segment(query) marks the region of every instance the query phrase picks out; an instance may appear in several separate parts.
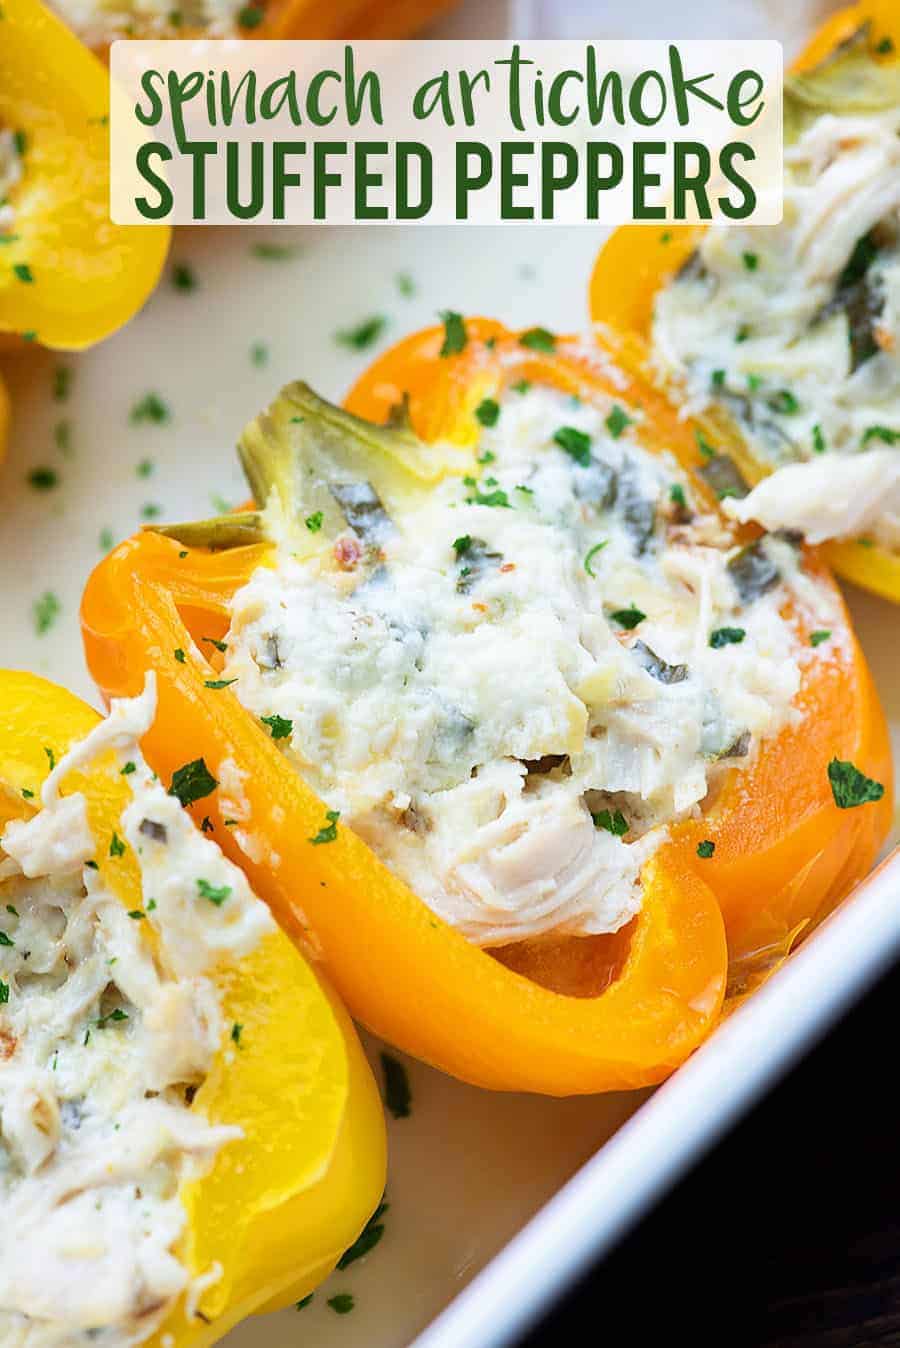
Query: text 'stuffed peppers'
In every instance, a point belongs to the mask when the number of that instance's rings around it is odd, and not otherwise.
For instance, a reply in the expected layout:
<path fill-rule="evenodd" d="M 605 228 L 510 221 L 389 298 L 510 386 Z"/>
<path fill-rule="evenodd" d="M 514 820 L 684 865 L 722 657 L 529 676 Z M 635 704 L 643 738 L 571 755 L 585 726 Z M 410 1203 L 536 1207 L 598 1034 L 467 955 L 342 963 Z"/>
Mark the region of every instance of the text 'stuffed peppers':
<path fill-rule="evenodd" d="M 52 13 L 36 0 L 4 0 L 0 34 L 0 135 L 7 138 L 8 183 L 7 204 L 0 208 L 0 343 L 17 335 L 55 349 L 80 350 L 108 336 L 132 317 L 153 290 L 165 260 L 170 233 L 167 227 L 126 227 L 114 225 L 109 219 L 109 78 L 103 66 Z"/>
<path fill-rule="evenodd" d="M 395 1044 L 458 1077 L 487 1087 L 561 1094 L 632 1088 L 660 1080 L 684 1060 L 716 1024 L 730 971 L 739 991 L 755 985 L 788 951 L 795 937 L 868 870 L 888 825 L 891 794 L 863 809 L 838 810 L 826 774 L 830 758 L 850 759 L 862 772 L 890 781 L 890 760 L 884 721 L 866 666 L 836 593 L 841 628 L 824 659 L 805 663 L 797 702 L 806 717 L 763 744 L 749 768 L 730 774 L 702 818 L 677 826 L 642 870 L 643 907 L 635 920 L 614 936 L 566 937 L 508 946 L 491 956 L 442 921 L 347 828 L 335 828 L 328 846 L 313 845 L 326 809 L 228 689 L 218 689 L 207 655 L 228 629 L 230 600 L 256 568 L 275 560 L 262 515 L 250 509 L 209 526 L 178 526 L 172 538 L 149 530 L 124 543 L 95 570 L 83 597 L 82 624 L 90 669 L 107 697 L 137 690 L 150 666 L 159 679 L 160 717 L 143 744 L 148 758 L 166 782 L 186 757 L 203 757 L 211 773 L 236 762 L 244 772 L 241 828 L 226 830 L 222 845 L 242 864 L 286 931 L 313 941 L 353 1014 Z M 345 467 L 364 456 L 366 474 L 383 501 L 427 491 L 446 476 L 477 473 L 478 406 L 515 383 L 542 384 L 606 406 L 617 397 L 642 408 L 641 444 L 694 467 L 698 453 L 692 430 L 679 420 L 662 395 L 538 328 L 524 343 L 497 323 L 473 318 L 457 355 L 441 351 L 445 332 L 433 329 L 411 336 L 378 360 L 350 394 L 347 414 L 317 406 L 311 453 L 344 455 Z M 293 422 L 309 426 L 313 400 L 303 385 L 293 385 L 244 435 L 241 452 L 259 504 L 268 492 L 256 475 L 263 451 L 291 444 Z M 213 791 L 198 807 L 218 822 L 222 808 Z M 383 429 L 404 406 L 410 429 Z M 832 587 L 813 553 L 803 567 Z M 804 615 L 790 617 L 808 645 Z"/>
<path fill-rule="evenodd" d="M 154 1348 L 212 1344 L 247 1314 L 283 1306 L 304 1297 L 332 1270 L 344 1250 L 355 1240 L 383 1192 L 385 1172 L 384 1122 L 377 1090 L 346 1012 L 285 935 L 274 926 L 267 929 L 246 958 L 239 959 L 225 946 L 209 974 L 218 994 L 226 1036 L 189 1107 L 211 1125 L 236 1125 L 241 1134 L 224 1145 L 204 1176 L 184 1180 L 179 1194 L 188 1219 L 174 1253 L 192 1278 L 221 1269 L 195 1297 L 182 1293 L 150 1341 Z M 32 818 L 50 764 L 95 728 L 101 718 L 71 693 L 30 674 L 0 670 L 0 833 L 10 820 Z M 154 906 L 131 848 L 108 844 L 123 835 L 122 813 L 130 800 L 131 762 L 123 769 L 108 754 L 66 774 L 61 794 L 79 790 L 86 798 L 88 826 L 97 843 L 95 867 L 105 891 L 119 899 L 131 918 Z M 1 1013 L 11 1009 L 16 995 L 5 984 Z M 141 940 L 155 940 L 147 920 L 140 922 Z M 239 1040 L 226 1029 L 239 1026 Z"/>
<path fill-rule="evenodd" d="M 686 266 L 703 234 L 703 226 L 670 226 L 665 229 L 629 224 L 616 230 L 599 251 L 589 287 L 589 303 L 598 338 L 632 369 L 647 370 L 655 297 Z M 793 75 L 804 77 L 817 71 L 829 77 L 832 57 L 849 52 L 864 37 L 870 55 L 867 69 L 854 68 L 843 91 L 866 108 L 866 81 L 874 81 L 875 108 L 884 94 L 879 78 L 889 71 L 891 87 L 898 87 L 894 73 L 900 50 L 900 18 L 895 0 L 860 0 L 826 20 L 793 65 Z M 900 555 L 868 540 L 838 539 L 822 545 L 823 555 L 839 575 L 894 602 L 900 602 Z M 738 465 L 747 484 L 757 484 L 772 469 L 754 456 L 735 419 L 718 406 L 709 412 L 709 424 Z M 829 108 L 825 89 L 821 95 L 798 84 L 798 104 L 820 112 Z M 785 127 L 786 139 L 790 137 L 792 114 L 786 101 Z M 844 84 L 837 76 L 839 95 Z"/>

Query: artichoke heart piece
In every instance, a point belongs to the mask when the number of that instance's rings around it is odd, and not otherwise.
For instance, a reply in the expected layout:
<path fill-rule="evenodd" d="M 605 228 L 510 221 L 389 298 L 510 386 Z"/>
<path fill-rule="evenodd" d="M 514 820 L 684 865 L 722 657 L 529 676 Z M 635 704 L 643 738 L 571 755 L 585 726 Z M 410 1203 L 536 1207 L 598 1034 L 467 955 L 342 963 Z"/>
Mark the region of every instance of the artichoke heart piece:
<path fill-rule="evenodd" d="M 319 397 L 307 384 L 298 381 L 285 387 L 269 408 L 246 427 L 238 444 L 238 455 L 257 510 L 217 516 L 207 520 L 151 527 L 157 532 L 190 546 L 226 549 L 267 541 L 287 541 L 296 552 L 308 552 L 350 527 L 367 543 L 378 541 L 391 529 L 391 517 L 429 490 L 449 472 L 464 472 L 468 466 L 455 451 L 421 442 L 404 418 L 401 424 L 375 425 Z"/>
<path fill-rule="evenodd" d="M 815 69 L 787 76 L 784 87 L 784 131 L 786 144 L 794 143 L 809 123 L 825 112 L 840 115 L 883 112 L 900 105 L 900 63 L 877 61 L 873 54 L 871 24 L 865 23 Z"/>

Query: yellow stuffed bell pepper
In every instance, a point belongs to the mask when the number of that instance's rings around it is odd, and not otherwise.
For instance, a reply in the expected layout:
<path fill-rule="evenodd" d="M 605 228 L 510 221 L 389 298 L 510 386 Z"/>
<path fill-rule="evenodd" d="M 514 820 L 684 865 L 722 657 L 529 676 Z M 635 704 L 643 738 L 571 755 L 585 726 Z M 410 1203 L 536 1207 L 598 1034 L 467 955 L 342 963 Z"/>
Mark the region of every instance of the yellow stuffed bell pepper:
<path fill-rule="evenodd" d="M 132 317 L 153 290 L 165 260 L 171 231 L 165 227 L 122 227 L 109 220 L 109 82 L 106 70 L 53 13 L 35 0 L 4 0 L 0 22 L 0 180 L 6 179 L 5 205 L 0 206 L 0 344 L 16 335 L 55 349 L 80 350 L 106 337 Z"/>
<path fill-rule="evenodd" d="M 92 575 L 83 598 L 82 622 L 89 667 L 106 696 L 135 691 L 148 665 L 158 671 L 161 715 L 144 748 L 166 782 L 187 756 L 208 766 L 209 790 L 193 809 L 211 819 L 287 931 L 312 937 L 353 1014 L 393 1043 L 454 1075 L 486 1087 L 560 1094 L 629 1088 L 658 1081 L 682 1062 L 714 1027 L 729 975 L 733 992 L 755 986 L 871 865 L 890 822 L 891 766 L 883 713 L 836 588 L 815 557 L 776 539 L 815 603 L 778 593 L 754 535 L 723 529 L 705 483 L 695 498 L 687 475 L 699 459 L 693 432 L 654 390 L 540 327 L 516 336 L 493 321 L 449 315 L 444 328 L 413 334 L 378 360 L 349 396 L 349 415 L 293 384 L 242 435 L 241 458 L 259 509 L 140 535 L 119 546 Z M 666 758 L 665 743 L 645 759 L 631 729 L 657 699 L 673 698 L 656 723 L 685 731 L 693 716 L 688 659 L 722 678 L 724 651 L 735 653 L 735 682 L 764 665 L 778 683 L 793 668 L 794 709 L 740 769 L 728 765 L 750 747 L 729 728 L 703 743 L 704 764 L 722 761 L 717 783 L 642 864 L 640 909 L 627 924 L 572 931 L 572 913 L 555 906 L 607 893 L 599 871 L 582 887 L 578 867 L 603 853 L 614 875 L 640 845 L 641 791 L 608 789 L 591 755 L 615 738 L 619 704 L 628 719 L 610 774 Z M 396 800 L 354 817 L 307 779 L 348 747 L 365 785 L 404 763 Z M 579 595 L 586 607 L 568 620 L 601 655 L 596 669 L 569 676 L 598 716 L 596 734 L 586 733 L 587 714 L 551 665 L 563 638 L 540 600 L 546 582 L 553 614 Z M 689 574 L 661 599 L 654 558 L 685 566 L 703 536 L 695 560 L 732 557 L 749 603 L 716 620 L 690 596 L 733 593 L 729 573 L 714 583 Z M 449 850 L 410 875 L 385 864 L 376 847 L 424 848 L 445 837 Z M 771 598 L 759 665 L 747 660 L 760 586 Z M 453 674 L 418 702 L 418 669 L 432 658 Z M 455 774 L 434 794 L 416 777 L 418 744 L 426 761 Z M 465 797 L 496 772 L 509 796 L 478 796 L 478 814 L 465 813 Z M 838 778 L 859 772 L 877 780 L 844 798 Z M 655 505 L 639 489 L 637 472 L 662 475 Z M 265 707 L 245 690 L 254 679 L 284 700 Z M 392 682 L 403 648 L 418 650 L 422 658 Z M 411 581 L 404 569 L 404 548 L 426 550 Z M 475 739 L 503 725 L 497 758 Z M 331 606 L 331 586 L 348 601 L 349 629 Z M 629 699 L 632 659 L 651 675 Z M 517 460 L 515 454 L 535 426 L 547 437 Z M 244 777 L 237 809 L 230 779 L 236 763 Z M 448 895 L 474 897 L 472 908 L 444 906 Z M 287 547 L 274 543 L 284 509 Z M 584 646 L 564 657 L 576 671 Z M 665 630 L 647 627 L 654 608 Z M 666 640 L 668 664 L 653 654 Z"/>
<path fill-rule="evenodd" d="M 741 469 L 748 498 L 726 506 L 735 518 L 801 530 L 812 543 L 824 543 L 827 558 L 842 577 L 900 603 L 900 537 L 896 525 L 900 478 L 895 448 L 900 442 L 900 338 L 893 295 L 900 277 L 897 130 L 900 115 L 900 24 L 895 0 L 863 0 L 829 19 L 799 59 L 785 83 L 785 134 L 788 163 L 784 222 L 773 229 L 627 226 L 614 232 L 597 259 L 590 287 L 590 307 L 599 338 L 632 366 L 662 371 L 676 400 L 687 391 L 693 407 L 703 405 L 711 428 Z"/>
<path fill-rule="evenodd" d="M 360 1232 L 384 1190 L 385 1126 L 376 1089 L 348 1016 L 232 866 L 148 771 L 134 738 L 154 715 L 152 678 L 142 699 L 117 705 L 107 722 L 70 693 L 28 673 L 0 672 L 0 1129 L 6 1234 L 0 1237 L 0 1338 L 41 1326 L 47 1333 L 110 1332 L 169 1348 L 212 1344 L 247 1314 L 295 1302 L 317 1286 Z"/>
<path fill-rule="evenodd" d="M 231 0 L 227 5 L 206 0 L 191 5 L 187 11 L 160 0 L 125 0 L 121 3 L 97 0 L 87 4 L 66 0 L 53 0 L 52 6 L 86 44 L 102 54 L 115 38 L 182 39 L 193 37 L 271 39 L 405 38 L 453 6 L 457 0 L 338 0 L 325 7 L 313 0 Z"/>

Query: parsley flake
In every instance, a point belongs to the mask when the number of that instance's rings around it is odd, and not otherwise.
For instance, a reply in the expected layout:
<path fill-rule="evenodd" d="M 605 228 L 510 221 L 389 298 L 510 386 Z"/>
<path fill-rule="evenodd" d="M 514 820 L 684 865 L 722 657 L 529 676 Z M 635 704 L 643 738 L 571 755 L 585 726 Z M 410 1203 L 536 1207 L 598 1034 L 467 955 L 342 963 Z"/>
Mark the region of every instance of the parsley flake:
<path fill-rule="evenodd" d="M 709 639 L 709 646 L 715 650 L 731 644 L 741 644 L 744 640 L 747 632 L 742 628 L 726 626 L 713 630 Z"/>
<path fill-rule="evenodd" d="M 850 762 L 840 760 L 836 757 L 829 762 L 827 771 L 835 803 L 839 809 L 853 808 L 869 802 L 879 801 L 884 796 L 884 785 L 868 777 Z"/>
<path fill-rule="evenodd" d="M 531 350 L 542 352 L 552 352 L 556 349 L 557 337 L 546 328 L 538 326 L 530 329 L 521 334 L 519 338 L 519 344 Z"/>
<path fill-rule="evenodd" d="M 607 429 L 612 437 L 618 439 L 622 434 L 628 425 L 632 424 L 632 419 L 628 417 L 623 408 L 617 404 L 615 404 L 606 418 L 605 423 Z"/>
<path fill-rule="evenodd" d="M 613 621 L 626 630 L 632 630 L 641 622 L 646 618 L 646 614 L 638 608 L 632 604 L 629 608 L 618 610 L 611 612 L 610 616 Z"/>
<path fill-rule="evenodd" d="M 53 591 L 47 591 L 34 602 L 32 611 L 36 633 L 42 635 L 49 631 L 61 611 L 61 603 Z"/>
<path fill-rule="evenodd" d="M 553 436 L 553 441 L 567 453 L 582 467 L 589 467 L 591 460 L 591 438 L 586 432 L 571 426 L 562 426 L 556 430 Z"/>
<path fill-rule="evenodd" d="M 340 1293 L 328 1299 L 326 1304 L 338 1314 L 346 1314 L 351 1312 L 354 1308 L 355 1303 L 352 1295 L 348 1293 Z"/>
<path fill-rule="evenodd" d="M 109 846 L 109 856 L 113 858 L 121 857 L 125 853 L 126 849 L 125 843 L 119 837 L 116 831 L 114 831 Z"/>
<path fill-rule="evenodd" d="M 618 838 L 624 836 L 629 831 L 629 824 L 621 811 L 602 810 L 591 815 L 595 827 L 609 832 Z"/>
<path fill-rule="evenodd" d="M 593 578 L 596 578 L 595 573 L 591 566 L 592 558 L 605 548 L 608 544 L 608 540 L 602 540 L 590 548 L 585 557 L 583 565 L 587 574 Z"/>
<path fill-rule="evenodd" d="M 213 690 L 218 690 L 226 688 L 236 682 L 237 677 L 228 679 L 208 680 L 204 681 L 204 686 Z"/>
<path fill-rule="evenodd" d="M 197 285 L 195 274 L 192 268 L 186 264 L 177 264 L 173 267 L 172 278 L 173 287 L 183 292 L 193 291 Z"/>
<path fill-rule="evenodd" d="M 715 843 L 711 840 L 706 839 L 700 842 L 696 849 L 698 857 L 705 859 L 711 858 L 715 851 Z"/>
<path fill-rule="evenodd" d="M 494 398 L 484 398 L 475 410 L 475 416 L 482 426 L 490 428 L 496 426 L 500 413 L 500 405 Z M 493 455 L 491 459 L 481 458 L 479 462 L 492 461 Z"/>
<path fill-rule="evenodd" d="M 220 908 L 232 893 L 232 889 L 229 885 L 215 886 L 205 879 L 199 878 L 196 883 L 199 897 L 204 898 Z"/>
<path fill-rule="evenodd" d="M 134 425 L 146 422 L 159 425 L 168 422 L 171 418 L 171 412 L 168 406 L 156 392 L 149 392 L 133 406 L 130 415 L 130 420 Z"/>
<path fill-rule="evenodd" d="M 816 647 L 828 640 L 831 636 L 831 629 L 820 629 L 810 633 L 810 642 L 811 646 Z"/>
<path fill-rule="evenodd" d="M 35 489 L 43 491 L 50 490 L 57 486 L 59 482 L 59 475 L 54 469 L 47 467 L 37 467 L 30 472 L 27 479 L 30 486 Z"/>
<path fill-rule="evenodd" d="M 463 315 L 454 311 L 446 310 L 441 312 L 440 316 L 444 326 L 444 336 L 439 355 L 444 358 L 461 353 L 466 347 L 468 340 L 468 336 Z"/>
<path fill-rule="evenodd" d="M 327 823 L 319 829 L 316 835 L 308 839 L 311 844 L 318 845 L 330 843 L 336 840 L 337 836 L 337 822 L 340 817 L 340 811 L 328 810 L 326 814 Z"/>
<path fill-rule="evenodd" d="M 337 1269 L 343 1271 L 353 1263 L 366 1255 L 377 1246 L 384 1234 L 385 1226 L 380 1219 L 388 1209 L 388 1205 L 382 1201 L 375 1210 L 355 1242 L 346 1250 L 337 1263 Z"/>
<path fill-rule="evenodd" d="M 290 737 L 293 731 L 293 721 L 277 714 L 261 717 L 262 723 L 268 726 L 270 730 L 272 739 L 277 740 Z"/>
<path fill-rule="evenodd" d="M 218 787 L 218 782 L 209 771 L 202 756 L 182 766 L 174 772 L 168 794 L 177 798 L 184 807 L 211 794 Z"/>

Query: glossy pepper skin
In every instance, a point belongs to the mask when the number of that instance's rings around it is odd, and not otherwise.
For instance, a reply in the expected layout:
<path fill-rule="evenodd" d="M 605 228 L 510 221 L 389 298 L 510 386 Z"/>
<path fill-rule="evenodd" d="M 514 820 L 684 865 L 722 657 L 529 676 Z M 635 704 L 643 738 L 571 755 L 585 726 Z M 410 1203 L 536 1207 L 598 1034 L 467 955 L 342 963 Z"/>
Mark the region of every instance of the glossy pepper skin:
<path fill-rule="evenodd" d="M 0 344 L 8 344 L 16 333 L 54 349 L 80 350 L 108 336 L 131 318 L 154 288 L 165 260 L 170 234 L 168 227 L 122 227 L 109 220 L 109 79 L 105 68 L 39 0 L 4 0 L 0 34 L 0 126 L 23 133 L 23 177 L 9 195 L 15 219 L 0 249 Z"/>
<path fill-rule="evenodd" d="M 349 830 L 339 825 L 329 846 L 310 845 L 325 818 L 325 807 L 289 766 L 268 735 L 227 690 L 211 692 L 203 685 L 214 676 L 200 638 L 225 635 L 230 597 L 273 552 L 263 543 L 213 553 L 146 531 L 120 546 L 95 571 L 83 596 L 82 625 L 90 670 L 107 697 L 138 688 L 149 665 L 157 669 L 161 715 L 143 747 L 164 781 L 185 758 L 203 756 L 212 771 L 227 757 L 245 768 L 250 822 L 222 839 L 287 931 L 313 940 L 351 1012 L 391 1042 L 462 1079 L 493 1088 L 567 1094 L 636 1087 L 660 1080 L 683 1061 L 710 1031 L 719 1013 L 729 970 L 722 918 L 731 931 L 733 972 L 746 985 L 788 950 L 793 934 L 869 868 L 888 825 L 890 803 L 838 812 L 832 799 L 825 768 L 834 753 L 889 783 L 889 755 L 883 716 L 849 624 L 823 660 L 808 664 L 800 700 L 813 716 L 764 746 L 752 767 L 730 778 L 706 818 L 678 829 L 643 870 L 644 906 L 632 925 L 613 937 L 568 938 L 485 953 L 439 919 Z M 642 444 L 693 465 L 698 454 L 691 428 L 680 422 L 662 395 L 637 381 L 624 388 L 603 363 L 560 338 L 552 352 L 535 352 L 498 324 L 473 318 L 463 352 L 441 358 L 443 330 L 429 329 L 402 342 L 377 361 L 348 397 L 349 411 L 380 424 L 407 393 L 412 426 L 423 442 L 396 471 L 425 487 L 447 473 L 475 472 L 476 406 L 523 377 L 608 404 L 617 399 L 642 402 Z M 281 862 L 272 868 L 241 841 L 249 833 L 266 840 Z M 717 844 L 712 860 L 697 857 L 697 843 L 707 837 Z M 277 417 L 292 421 L 284 395 Z M 202 808 L 217 817 L 214 793 Z"/>
<path fill-rule="evenodd" d="M 664 229 L 629 224 L 616 230 L 603 246 L 596 261 L 590 283 L 589 306 L 599 339 L 632 368 L 646 368 L 655 294 L 668 283 L 694 250 L 703 232 L 703 226 L 669 226 Z M 880 60 L 895 62 L 900 52 L 900 11 L 895 0 L 862 0 L 834 14 L 817 32 L 792 68 L 799 73 L 815 68 L 868 23 L 875 43 L 887 38 L 894 46 Z M 900 604 L 900 555 L 850 539 L 832 541 L 822 546 L 823 556 L 839 575 L 880 596 Z M 749 482 L 756 483 L 769 471 L 753 458 L 736 425 L 729 418 L 709 413 L 717 434 Z"/>
<path fill-rule="evenodd" d="M 206 1177 L 183 1184 L 181 1196 L 189 1217 L 178 1253 L 194 1276 L 220 1262 L 224 1275 L 199 1298 L 201 1316 L 187 1317 L 183 1296 L 149 1343 L 154 1348 L 206 1348 L 247 1315 L 291 1303 L 308 1294 L 332 1269 L 343 1251 L 356 1237 L 384 1191 L 385 1139 L 383 1116 L 375 1085 L 347 1013 L 282 931 L 274 930 L 240 963 L 225 959 L 210 974 L 220 993 L 225 1024 L 242 1024 L 239 1051 L 227 1042 L 195 1097 L 195 1105 L 211 1122 L 239 1124 L 245 1135 L 223 1148 Z M 33 812 L 22 790 L 32 791 L 35 802 L 48 769 L 47 746 L 59 757 L 98 723 L 98 714 L 66 690 L 30 674 L 0 670 L 0 825 Z M 85 792 L 90 827 L 100 841 L 110 837 L 130 796 L 124 779 L 100 760 L 84 772 L 73 772 L 63 788 Z M 139 868 L 130 850 L 114 859 L 101 844 L 96 857 L 105 883 L 129 910 L 144 907 Z"/>

